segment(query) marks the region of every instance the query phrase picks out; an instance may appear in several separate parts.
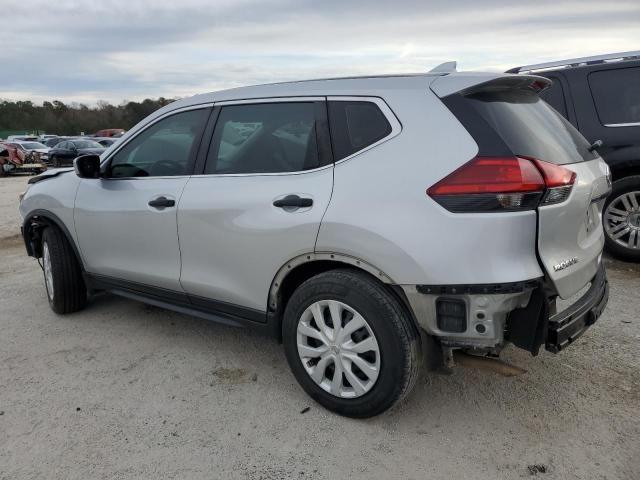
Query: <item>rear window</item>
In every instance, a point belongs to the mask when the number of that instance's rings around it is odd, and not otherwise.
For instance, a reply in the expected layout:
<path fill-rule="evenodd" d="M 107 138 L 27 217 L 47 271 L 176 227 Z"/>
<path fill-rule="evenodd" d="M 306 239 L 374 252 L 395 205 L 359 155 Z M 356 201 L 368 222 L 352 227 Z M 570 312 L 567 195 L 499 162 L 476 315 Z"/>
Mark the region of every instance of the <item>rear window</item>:
<path fill-rule="evenodd" d="M 597 155 L 588 151 L 589 143 L 566 119 L 539 97 L 535 91 L 526 89 L 510 89 L 501 91 L 483 91 L 466 96 L 465 101 L 498 135 L 513 154 L 535 158 L 556 164 L 567 164 L 594 159 Z"/>
<path fill-rule="evenodd" d="M 393 129 L 376 103 L 364 101 L 330 101 L 328 106 L 332 145 L 335 161 L 342 159 L 377 142 L 390 134 Z"/>
<path fill-rule="evenodd" d="M 593 72 L 589 75 L 588 79 L 599 118 L 602 124 L 606 126 L 617 126 L 632 123 L 640 123 L 640 66 L 631 68 L 617 69 Z"/>

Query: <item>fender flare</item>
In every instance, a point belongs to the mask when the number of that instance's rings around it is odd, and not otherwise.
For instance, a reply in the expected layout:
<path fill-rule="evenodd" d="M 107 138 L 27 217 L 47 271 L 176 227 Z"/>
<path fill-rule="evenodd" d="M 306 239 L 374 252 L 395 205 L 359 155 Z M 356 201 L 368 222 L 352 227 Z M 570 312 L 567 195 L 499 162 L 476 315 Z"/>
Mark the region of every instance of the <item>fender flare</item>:
<path fill-rule="evenodd" d="M 282 265 L 275 275 L 270 287 L 268 298 L 268 308 L 273 311 L 277 309 L 280 289 L 287 275 L 301 265 L 319 261 L 329 261 L 352 266 L 367 272 L 384 283 L 389 284 L 396 284 L 385 272 L 371 264 L 357 257 L 345 254 L 334 252 L 311 252 L 294 257 Z"/>

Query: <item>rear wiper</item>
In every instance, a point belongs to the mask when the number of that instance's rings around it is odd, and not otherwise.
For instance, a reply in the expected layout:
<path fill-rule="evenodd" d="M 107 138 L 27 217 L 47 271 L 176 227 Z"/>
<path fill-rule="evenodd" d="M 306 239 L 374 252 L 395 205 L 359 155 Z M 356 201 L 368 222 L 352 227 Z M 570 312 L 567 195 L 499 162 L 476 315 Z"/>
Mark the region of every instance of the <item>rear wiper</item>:
<path fill-rule="evenodd" d="M 588 147 L 588 151 L 591 153 L 601 148 L 603 144 L 603 141 L 599 139 L 595 141 Z"/>

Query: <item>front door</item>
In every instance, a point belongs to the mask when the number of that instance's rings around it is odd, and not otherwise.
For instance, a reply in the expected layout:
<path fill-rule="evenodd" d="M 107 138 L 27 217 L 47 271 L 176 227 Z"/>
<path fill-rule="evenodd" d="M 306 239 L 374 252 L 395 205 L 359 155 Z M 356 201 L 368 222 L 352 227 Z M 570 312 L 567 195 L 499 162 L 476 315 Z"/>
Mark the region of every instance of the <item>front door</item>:
<path fill-rule="evenodd" d="M 321 220 L 330 200 L 333 182 L 333 169 L 329 145 L 325 102 L 321 99 L 296 98 L 278 102 L 248 103 L 221 106 L 204 170 L 190 179 L 185 188 L 178 210 L 178 226 L 182 256 L 181 284 L 195 305 L 259 320 L 265 318 L 269 288 L 278 269 L 294 256 L 313 252 Z"/>
<path fill-rule="evenodd" d="M 184 188 L 193 169 L 194 158 L 211 109 L 199 108 L 168 115 L 155 122 L 127 141 L 103 165 L 103 179 L 82 179 L 76 198 L 74 216 L 79 245 L 86 269 L 93 274 L 181 292 L 180 281 L 180 254 L 176 225 L 177 206 Z"/>

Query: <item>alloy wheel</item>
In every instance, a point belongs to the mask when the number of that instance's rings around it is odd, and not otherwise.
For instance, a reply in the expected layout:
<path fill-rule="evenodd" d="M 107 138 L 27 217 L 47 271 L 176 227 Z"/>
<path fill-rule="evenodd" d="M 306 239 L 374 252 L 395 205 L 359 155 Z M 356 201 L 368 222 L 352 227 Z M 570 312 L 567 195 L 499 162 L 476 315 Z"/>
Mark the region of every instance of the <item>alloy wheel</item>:
<path fill-rule="evenodd" d="M 640 249 L 640 191 L 630 191 L 622 194 L 612 200 L 608 205 L 604 213 L 604 227 L 608 236 L 618 244 L 626 248 L 633 249 Z"/>

